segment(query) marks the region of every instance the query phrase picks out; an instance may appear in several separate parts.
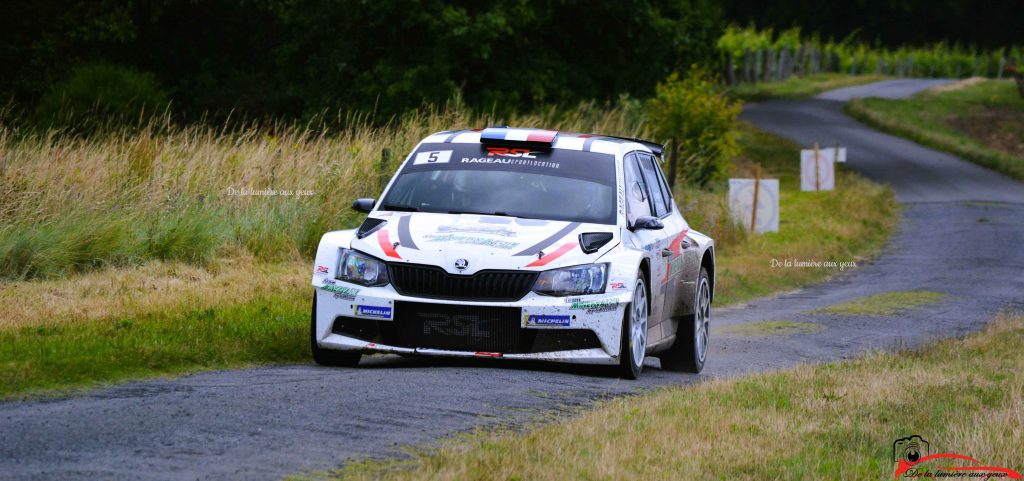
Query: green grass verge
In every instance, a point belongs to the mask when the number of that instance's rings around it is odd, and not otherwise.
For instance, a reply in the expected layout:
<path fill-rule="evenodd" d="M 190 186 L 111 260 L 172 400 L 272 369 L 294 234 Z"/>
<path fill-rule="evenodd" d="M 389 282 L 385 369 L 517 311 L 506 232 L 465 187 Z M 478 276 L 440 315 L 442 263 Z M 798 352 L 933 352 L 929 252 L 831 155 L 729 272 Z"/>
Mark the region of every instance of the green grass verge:
<path fill-rule="evenodd" d="M 802 322 L 783 320 L 774 320 L 728 325 L 723 327 L 720 332 L 727 334 L 734 334 L 748 336 L 781 335 L 789 335 L 816 332 L 825 328 L 819 324 L 808 322 Z"/>
<path fill-rule="evenodd" d="M 874 98 L 858 99 L 847 104 L 846 111 L 852 116 L 876 128 L 955 155 L 1003 173 L 1018 180 L 1024 180 L 1024 102 L 1012 81 L 986 80 L 954 89 L 926 91 L 907 99 L 894 100 Z"/>
<path fill-rule="evenodd" d="M 414 453 L 411 459 L 387 462 L 371 461 L 353 463 L 338 472 L 313 474 L 317 478 L 360 480 L 401 480 L 730 479 L 749 480 L 892 479 L 895 466 L 891 459 L 894 440 L 918 433 L 930 442 L 932 453 L 955 452 L 975 457 L 985 464 L 1024 470 L 1024 377 L 1016 374 L 1024 370 L 1024 316 L 998 318 L 985 331 L 962 340 L 948 340 L 911 352 L 876 354 L 850 362 L 803 366 L 790 370 L 726 380 L 714 380 L 691 387 L 666 388 L 653 394 L 612 400 L 582 414 L 520 432 L 478 432 L 445 443 L 431 451 Z"/>
<path fill-rule="evenodd" d="M 864 316 L 891 316 L 937 303 L 944 298 L 945 294 L 926 291 L 900 291 L 882 293 L 864 297 L 851 301 L 811 311 L 816 314 L 829 315 Z"/>
<path fill-rule="evenodd" d="M 794 77 L 780 82 L 760 82 L 749 84 L 740 84 L 731 87 L 726 91 L 730 96 L 747 101 L 756 101 L 774 98 L 804 98 L 813 96 L 829 90 L 871 83 L 892 78 L 879 75 L 852 75 L 832 73 L 824 73 L 801 77 Z"/>
<path fill-rule="evenodd" d="M 780 185 L 780 232 L 749 236 L 743 229 L 715 228 L 709 232 L 716 242 L 718 258 L 715 305 L 722 306 L 819 282 L 841 272 L 836 268 L 793 268 L 773 267 L 771 259 L 783 260 L 788 259 L 862 263 L 883 247 L 899 218 L 899 208 L 890 189 L 867 180 L 841 165 L 837 165 L 836 190 L 829 192 L 804 192 L 800 190 L 799 145 L 744 124 L 739 139 L 745 153 L 737 162 L 731 177 L 753 177 L 754 163 L 761 164 L 764 178 L 778 178 Z M 727 192 L 707 193 L 677 189 L 678 204 L 692 227 L 706 233 L 706 226 L 722 225 L 721 218 L 728 217 Z"/>
<path fill-rule="evenodd" d="M 268 299 L 217 310 L 209 309 L 155 314 L 134 319 L 99 321 L 70 325 L 49 325 L 0 330 L 0 398 L 8 398 L 24 392 L 62 394 L 73 388 L 91 387 L 120 380 L 267 363 L 306 362 L 309 357 L 309 289 L 301 295 Z"/>

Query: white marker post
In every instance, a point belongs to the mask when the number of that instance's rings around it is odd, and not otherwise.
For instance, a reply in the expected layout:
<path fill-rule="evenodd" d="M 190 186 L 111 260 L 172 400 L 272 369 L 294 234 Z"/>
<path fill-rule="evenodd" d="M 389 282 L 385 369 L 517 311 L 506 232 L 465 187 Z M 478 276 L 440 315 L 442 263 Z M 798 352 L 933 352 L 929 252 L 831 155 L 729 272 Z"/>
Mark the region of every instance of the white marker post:
<path fill-rule="evenodd" d="M 817 143 L 814 149 L 801 149 L 801 191 L 827 191 L 834 190 L 834 169 L 833 158 L 822 155 Z"/>
<path fill-rule="evenodd" d="M 731 215 L 735 221 L 749 227 L 754 233 L 773 232 L 779 231 L 779 186 L 778 179 L 760 179 L 760 169 L 758 168 L 753 179 L 729 179 L 729 203 Z"/>
<path fill-rule="evenodd" d="M 841 146 L 837 144 L 835 148 L 834 152 L 832 152 L 832 157 L 835 163 L 845 163 L 846 161 L 847 153 L 846 148 Z"/>
<path fill-rule="evenodd" d="M 820 155 L 823 160 L 831 159 L 831 161 L 838 163 L 846 163 L 846 148 L 838 145 L 833 148 L 825 148 L 820 150 Z"/>

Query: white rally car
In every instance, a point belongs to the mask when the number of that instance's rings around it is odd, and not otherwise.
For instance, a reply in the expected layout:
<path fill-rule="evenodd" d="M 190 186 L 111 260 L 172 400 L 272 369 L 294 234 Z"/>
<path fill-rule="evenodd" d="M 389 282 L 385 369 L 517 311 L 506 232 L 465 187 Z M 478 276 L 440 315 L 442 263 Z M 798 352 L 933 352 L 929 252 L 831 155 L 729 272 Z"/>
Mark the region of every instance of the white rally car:
<path fill-rule="evenodd" d="M 369 215 L 358 229 L 329 232 L 321 239 L 314 264 L 311 348 L 317 364 L 355 366 L 363 353 L 481 357 L 618 365 L 623 377 L 637 378 L 647 355 L 659 357 L 663 368 L 698 373 L 705 363 L 715 272 L 713 239 L 690 229 L 675 204 L 660 168 L 661 146 L 633 139 L 506 127 L 436 133 L 424 139 L 406 159 L 379 200 L 358 199 L 352 207 Z"/>

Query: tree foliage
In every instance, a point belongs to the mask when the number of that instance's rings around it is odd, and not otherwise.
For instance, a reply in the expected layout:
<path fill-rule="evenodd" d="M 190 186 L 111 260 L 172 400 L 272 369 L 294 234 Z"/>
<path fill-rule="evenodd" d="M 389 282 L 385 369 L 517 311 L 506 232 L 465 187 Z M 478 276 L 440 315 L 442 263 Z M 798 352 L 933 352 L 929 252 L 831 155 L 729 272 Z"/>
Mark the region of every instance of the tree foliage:
<path fill-rule="evenodd" d="M 27 106 L 35 103 L 56 83 L 67 79 L 76 66 L 88 64 L 116 64 L 151 73 L 172 93 L 175 107 L 188 116 L 234 112 L 249 116 L 300 117 L 331 109 L 374 111 L 383 117 L 428 103 L 444 102 L 458 91 L 470 105 L 497 110 L 592 99 L 614 99 L 620 94 L 648 96 L 656 82 L 683 65 L 715 63 L 718 55 L 713 45 L 723 28 L 717 4 L 709 0 L 626 0 L 614 2 L 585 2 L 580 0 L 456 1 L 428 0 L 113 0 L 13 0 L 0 20 L 5 39 L 0 46 L 0 94 Z"/>
<path fill-rule="evenodd" d="M 67 125 L 83 129 L 91 128 L 90 124 L 98 121 L 106 123 L 120 123 L 137 121 L 140 115 L 151 115 L 167 108 L 169 98 L 152 74 L 142 73 L 130 68 L 103 64 L 87 64 L 75 69 L 68 79 L 56 83 L 41 100 L 37 109 L 37 114 L 40 122 L 51 125 Z"/>
<path fill-rule="evenodd" d="M 792 0 L 767 2 L 763 0 L 722 0 L 721 4 L 729 21 L 745 25 L 752 22 L 761 27 L 770 27 L 780 31 L 794 27 L 802 27 L 806 33 L 839 41 L 850 38 L 862 41 L 877 42 L 886 47 L 921 46 L 940 42 L 959 43 L 985 49 L 995 49 L 1024 42 L 1021 24 L 1023 19 L 1024 3 L 1019 0 L 853 0 L 845 1 L 823 0 Z"/>
<path fill-rule="evenodd" d="M 657 85 L 655 96 L 647 102 L 650 126 L 661 141 L 667 141 L 674 157 L 679 159 L 678 170 L 684 183 L 703 186 L 714 180 L 721 179 L 727 172 L 731 158 L 739 152 L 736 135 L 741 104 L 725 96 L 713 78 L 699 69 L 695 69 L 683 79 L 676 72 Z"/>

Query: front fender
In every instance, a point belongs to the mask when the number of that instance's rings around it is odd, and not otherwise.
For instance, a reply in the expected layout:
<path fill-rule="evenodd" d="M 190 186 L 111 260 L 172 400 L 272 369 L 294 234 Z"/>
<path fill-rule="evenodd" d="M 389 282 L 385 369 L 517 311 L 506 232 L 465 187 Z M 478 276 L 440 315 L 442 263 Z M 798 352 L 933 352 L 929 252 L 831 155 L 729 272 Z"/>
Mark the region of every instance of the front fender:
<path fill-rule="evenodd" d="M 340 249 L 350 247 L 351 242 L 355 235 L 356 229 L 348 229 L 350 230 L 332 231 L 323 235 L 319 244 L 315 258 L 313 270 L 312 285 L 316 287 L 323 285 L 323 279 L 327 278 L 331 279 L 335 278 L 339 262 Z"/>
<path fill-rule="evenodd" d="M 610 264 L 606 293 L 625 295 L 631 298 L 633 288 L 636 282 L 640 266 L 647 256 L 641 251 L 629 249 L 620 244 L 595 262 L 606 262 Z M 648 279 L 646 284 L 650 284 Z"/>

